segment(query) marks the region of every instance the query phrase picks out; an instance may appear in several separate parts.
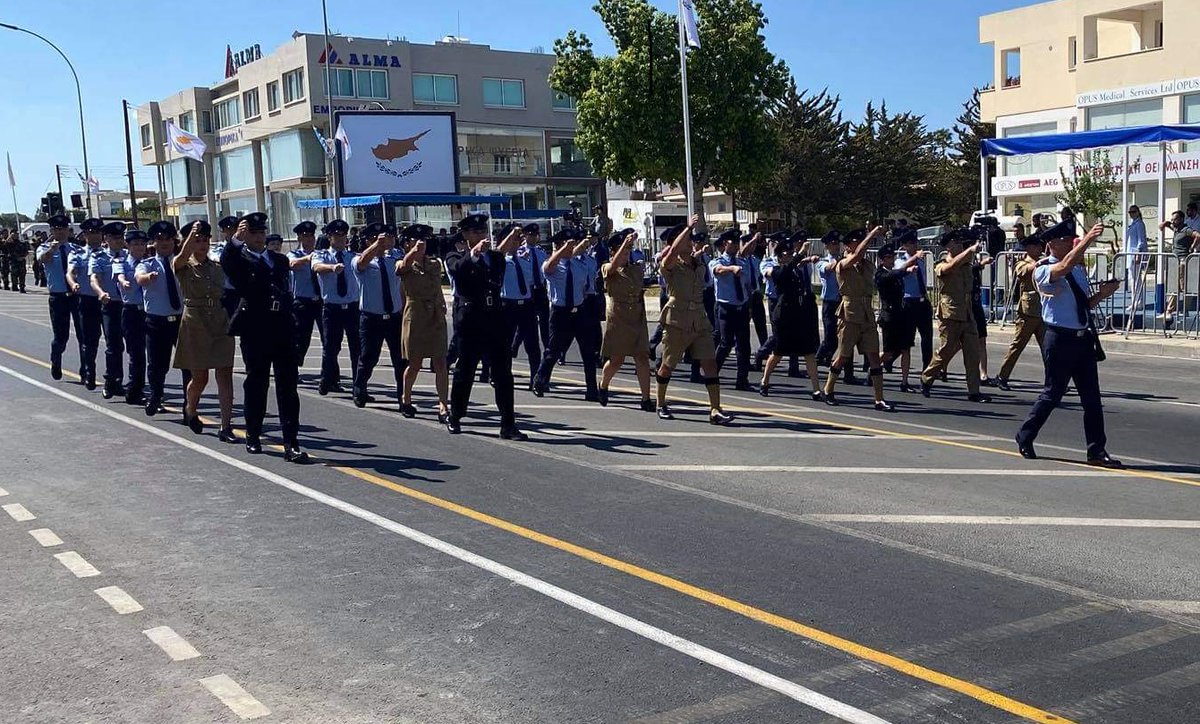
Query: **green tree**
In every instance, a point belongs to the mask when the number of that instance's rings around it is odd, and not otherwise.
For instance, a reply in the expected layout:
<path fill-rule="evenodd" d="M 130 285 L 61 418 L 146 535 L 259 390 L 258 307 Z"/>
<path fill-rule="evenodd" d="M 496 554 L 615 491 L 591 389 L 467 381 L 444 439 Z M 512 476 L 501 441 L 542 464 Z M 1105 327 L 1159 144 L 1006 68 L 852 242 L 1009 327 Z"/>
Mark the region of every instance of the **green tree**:
<path fill-rule="evenodd" d="M 599 0 L 595 7 L 617 51 L 614 56 L 596 57 L 589 37 L 572 31 L 554 44 L 557 61 L 549 85 L 578 99 L 576 141 L 598 175 L 626 184 L 644 181 L 660 181 L 684 187 L 686 179 L 676 16 L 655 9 L 645 0 Z M 763 31 L 767 23 L 760 4 L 752 0 L 696 0 L 701 47 L 688 52 L 688 71 L 694 181 L 697 191 L 712 185 L 730 192 L 748 188 L 768 175 L 776 161 L 777 141 L 767 113 L 788 89 L 788 70 L 767 50 Z"/>
<path fill-rule="evenodd" d="M 33 221 L 34 220 L 22 213 L 15 215 L 12 213 L 0 213 L 0 227 L 11 229 L 15 229 L 17 225 L 16 221 L 18 217 L 21 224 L 24 225 Z"/>
<path fill-rule="evenodd" d="M 1074 175 L 1070 176 L 1059 170 L 1063 191 L 1056 196 L 1056 200 L 1081 215 L 1085 226 L 1097 222 L 1106 222 L 1118 208 L 1118 178 L 1107 151 L 1101 150 L 1092 152 L 1087 160 L 1075 166 Z M 1120 251 L 1115 233 L 1111 245 L 1114 254 Z"/>
<path fill-rule="evenodd" d="M 856 210 L 865 217 L 864 223 L 877 223 L 894 214 L 902 214 L 916 222 L 935 220 L 944 212 L 943 193 L 936 179 L 947 170 L 946 151 L 950 143 L 949 132 L 943 129 L 931 131 L 925 127 L 924 117 L 910 113 L 891 114 L 884 102 L 878 107 L 868 102 L 862 121 L 851 125 L 847 146 L 849 161 L 846 183 Z"/>
<path fill-rule="evenodd" d="M 840 97 L 830 95 L 827 88 L 815 94 L 798 90 L 793 79 L 785 95 L 772 106 L 769 117 L 778 140 L 778 153 L 768 176 L 744 190 L 742 200 L 745 205 L 755 210 L 782 214 L 788 227 L 801 224 L 813 231 L 815 217 L 839 213 L 845 210 L 849 201 L 844 184 L 831 183 L 831 179 L 844 178 L 847 173 L 847 141 L 849 125 L 843 118 L 840 109 Z"/>
<path fill-rule="evenodd" d="M 963 108 L 951 130 L 953 141 L 948 154 L 951 164 L 950 172 L 944 182 L 947 203 L 951 214 L 963 221 L 979 206 L 979 163 L 980 141 L 996 137 L 995 123 L 986 123 L 981 120 L 980 105 L 980 88 L 975 88 L 970 99 L 962 104 Z M 996 176 L 996 157 L 989 157 L 987 161 L 988 178 Z M 989 196 L 988 208 L 994 208 L 993 201 Z"/>
<path fill-rule="evenodd" d="M 157 198 L 148 198 L 136 202 L 139 221 L 148 220 L 155 221 L 161 219 L 159 206 Z M 121 219 L 131 219 L 133 214 L 127 209 L 122 208 L 118 215 Z"/>

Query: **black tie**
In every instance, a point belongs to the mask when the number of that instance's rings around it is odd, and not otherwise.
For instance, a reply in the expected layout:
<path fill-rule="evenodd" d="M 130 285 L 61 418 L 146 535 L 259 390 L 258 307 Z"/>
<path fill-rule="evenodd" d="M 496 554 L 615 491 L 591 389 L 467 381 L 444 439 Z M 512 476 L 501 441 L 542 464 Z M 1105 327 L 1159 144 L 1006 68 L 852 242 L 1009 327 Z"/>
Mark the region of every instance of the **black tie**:
<path fill-rule="evenodd" d="M 731 274 L 735 287 L 737 301 L 742 303 L 745 299 L 745 291 L 742 280 L 738 274 Z"/>
<path fill-rule="evenodd" d="M 312 256 L 310 253 L 309 258 L 309 267 L 313 294 L 319 297 L 319 283 L 318 276 L 313 267 Z"/>
<path fill-rule="evenodd" d="M 573 281 L 572 260 L 569 258 L 565 260 L 566 265 L 565 286 L 565 299 L 567 308 L 573 308 L 575 305 L 573 285 Z"/>
<path fill-rule="evenodd" d="M 534 247 L 530 247 L 529 254 L 531 262 L 531 266 L 533 271 L 533 280 L 535 288 L 541 288 L 544 286 L 544 282 L 541 276 L 540 264 L 538 263 L 537 256 Z"/>
<path fill-rule="evenodd" d="M 1065 277 L 1075 298 L 1077 307 L 1078 319 L 1079 324 L 1086 326 L 1088 322 L 1088 311 L 1090 306 L 1087 297 L 1074 277 L 1074 270 L 1072 269 Z"/>
<path fill-rule="evenodd" d="M 528 294 L 528 289 L 525 277 L 523 272 L 519 255 L 514 255 L 513 259 L 515 268 L 519 293 L 524 297 Z"/>
<path fill-rule="evenodd" d="M 59 248 L 60 254 L 60 262 L 63 275 L 65 280 L 68 267 L 68 256 L 67 247 L 64 245 Z"/>
<path fill-rule="evenodd" d="M 919 289 L 920 297 L 923 301 L 926 297 L 926 288 L 923 264 L 919 263 L 917 266 L 917 274 L 919 282 Z"/>
<path fill-rule="evenodd" d="M 379 258 L 379 263 L 381 284 L 384 313 L 391 315 L 394 311 L 394 303 L 390 287 L 390 283 L 387 266 L 387 257 Z"/>
<path fill-rule="evenodd" d="M 336 258 L 343 267 L 337 276 L 336 286 L 337 294 L 340 298 L 344 298 L 348 293 L 348 283 L 345 274 L 345 264 L 343 252 L 337 252 Z"/>
<path fill-rule="evenodd" d="M 171 260 L 167 260 L 164 264 L 164 277 L 167 287 L 168 300 L 173 310 L 181 309 L 181 301 L 175 275 L 173 273 Z"/>

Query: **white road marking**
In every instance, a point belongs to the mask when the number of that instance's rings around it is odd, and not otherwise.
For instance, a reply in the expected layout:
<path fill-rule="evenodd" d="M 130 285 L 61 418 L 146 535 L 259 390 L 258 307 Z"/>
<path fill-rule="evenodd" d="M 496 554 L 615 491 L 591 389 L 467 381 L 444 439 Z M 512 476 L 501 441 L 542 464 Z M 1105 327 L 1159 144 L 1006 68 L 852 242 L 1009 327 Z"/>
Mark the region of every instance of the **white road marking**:
<path fill-rule="evenodd" d="M 13 503 L 0 506 L 14 521 L 20 522 L 24 522 L 36 519 L 36 517 L 22 505 L 18 503 Z"/>
<path fill-rule="evenodd" d="M 270 714 L 270 710 L 250 694 L 234 680 L 225 674 L 222 674 L 198 680 L 206 689 L 220 700 L 241 719 L 254 719 Z"/>
<path fill-rule="evenodd" d="M 116 586 L 110 586 L 97 589 L 94 592 L 104 600 L 119 614 L 126 614 L 138 612 L 144 610 L 142 606 L 131 596 L 122 589 Z"/>
<path fill-rule="evenodd" d="M 66 551 L 66 552 L 55 554 L 54 557 L 78 578 L 99 576 L 101 572 L 84 559 L 81 555 L 74 551 Z"/>
<path fill-rule="evenodd" d="M 153 628 L 142 631 L 151 641 L 157 645 L 174 661 L 180 661 L 199 657 L 200 653 L 181 636 L 166 625 Z"/>
<path fill-rule="evenodd" d="M 1190 600 L 1129 600 L 1129 605 L 1136 608 L 1165 610 L 1175 613 L 1196 615 L 1200 615 L 1200 601 Z"/>
<path fill-rule="evenodd" d="M 855 475 L 929 475 L 965 477 L 977 476 L 1028 477 L 1107 477 L 1122 476 L 1120 472 L 1101 469 L 1095 471 L 1085 470 L 990 469 L 973 469 L 870 467 L 765 465 L 709 465 L 671 464 L 628 464 L 605 466 L 609 470 L 674 472 L 701 472 L 724 473 L 749 472 L 764 473 L 801 473 Z"/>
<path fill-rule="evenodd" d="M 651 625 L 543 580 L 399 523 L 353 504 L 303 485 L 291 479 L 183 438 L 147 423 L 121 414 L 0 365 L 0 371 L 57 397 L 249 474 L 394 533 L 426 547 L 462 561 L 608 623 L 734 675 L 780 693 L 798 702 L 854 724 L 887 724 L 886 720 L 714 650 Z"/>
<path fill-rule="evenodd" d="M 8 491 L 3 488 L 0 488 L 0 497 L 3 497 L 9 495 Z"/>
<path fill-rule="evenodd" d="M 47 528 L 30 530 L 29 533 L 42 547 L 53 547 L 63 544 L 63 540 L 51 530 Z"/>
<path fill-rule="evenodd" d="M 736 438 L 759 439 L 850 439 L 875 440 L 877 436 L 867 434 L 847 433 L 758 432 L 734 431 L 719 432 L 647 430 L 636 431 L 630 430 L 569 430 L 547 429 L 538 433 L 542 434 L 569 438 L 586 436 L 590 437 L 659 438 Z"/>
<path fill-rule="evenodd" d="M 1083 527 L 1108 527 L 1200 529 L 1200 520 L 1140 519 L 1087 518 L 1073 517 L 940 515 L 882 515 L 860 514 L 811 514 L 804 517 L 817 521 L 845 523 L 938 524 L 977 525 L 1052 526 Z"/>

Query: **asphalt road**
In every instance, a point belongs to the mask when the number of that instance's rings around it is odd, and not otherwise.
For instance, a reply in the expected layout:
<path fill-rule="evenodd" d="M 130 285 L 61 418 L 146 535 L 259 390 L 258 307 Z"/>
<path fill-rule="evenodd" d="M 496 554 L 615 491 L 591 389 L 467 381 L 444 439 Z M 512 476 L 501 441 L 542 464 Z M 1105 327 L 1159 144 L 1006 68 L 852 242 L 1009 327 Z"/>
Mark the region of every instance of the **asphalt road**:
<path fill-rule="evenodd" d="M 1083 467 L 1081 416 L 1075 404 L 1055 413 L 1038 444 L 1044 459 L 1032 463 L 1017 457 L 1011 438 L 1033 398 L 1039 362 L 1031 350 L 1014 375 L 1026 382 L 987 407 L 965 403 L 960 376 L 938 387 L 932 401 L 888 389 L 898 413 L 874 413 L 867 388 L 841 389 L 845 404 L 835 410 L 806 401 L 807 381 L 779 377 L 771 398 L 725 393 L 737 423 L 726 430 L 706 425 L 701 387 L 673 384 L 680 419 L 668 424 L 636 409 L 636 394 L 619 394 L 608 408 L 583 403 L 579 364 L 560 369 L 554 390 L 542 400 L 518 391 L 520 423 L 533 439 L 524 445 L 501 442 L 486 385 L 461 437 L 449 437 L 434 421 L 431 376 L 421 377 L 416 421 L 399 417 L 382 367 L 374 379 L 379 403 L 359 411 L 344 397 L 302 392 L 303 441 L 318 462 L 304 468 L 283 463 L 279 448 L 258 457 L 187 430 L 174 412 L 154 418 L 86 390 L 72 377 L 53 383 L 45 366 L 50 336 L 44 295 L 0 293 L 0 591 L 0 722 L 229 722 L 252 718 L 291 722 L 1200 722 L 1200 385 L 1194 361 L 1112 353 L 1101 372 L 1112 453 L 1131 465 L 1124 473 Z M 169 404 L 178 409 L 178 374 L 171 373 Z M 316 349 L 301 374 L 316 379 Z"/>

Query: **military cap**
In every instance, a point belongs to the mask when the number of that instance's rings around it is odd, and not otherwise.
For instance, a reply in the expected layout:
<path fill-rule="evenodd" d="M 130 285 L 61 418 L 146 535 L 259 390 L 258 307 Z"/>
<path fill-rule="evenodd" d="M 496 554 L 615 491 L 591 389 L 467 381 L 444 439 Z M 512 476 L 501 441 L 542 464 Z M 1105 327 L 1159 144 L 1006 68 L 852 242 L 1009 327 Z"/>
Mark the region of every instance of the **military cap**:
<path fill-rule="evenodd" d="M 807 238 L 806 230 L 801 229 L 790 235 L 787 239 L 788 242 L 794 245 L 803 244 Z"/>
<path fill-rule="evenodd" d="M 826 233 L 821 239 L 823 244 L 838 243 L 842 242 L 842 233 L 835 229 Z"/>
<path fill-rule="evenodd" d="M 671 243 L 685 230 L 686 226 L 685 224 L 678 224 L 660 233 L 660 240 L 667 243 Z"/>
<path fill-rule="evenodd" d="M 607 243 L 610 248 L 615 250 L 618 247 L 623 243 L 626 235 L 624 231 L 617 231 L 607 238 Z"/>
<path fill-rule="evenodd" d="M 909 228 L 904 231 L 894 236 L 892 242 L 895 246 L 899 246 L 912 243 L 915 244 L 918 240 L 917 234 L 915 229 Z"/>
<path fill-rule="evenodd" d="M 126 226 L 124 222 L 116 221 L 104 225 L 101 230 L 104 235 L 120 237 L 124 235 Z"/>
<path fill-rule="evenodd" d="M 775 247 L 776 253 L 789 253 L 794 251 L 795 246 L 790 236 L 789 237 L 781 238 L 775 243 Z"/>
<path fill-rule="evenodd" d="M 1068 218 L 1042 231 L 1041 234 L 1042 239 L 1047 243 L 1060 239 L 1067 238 L 1071 239 L 1077 236 L 1076 224 L 1074 218 L 1068 216 Z"/>
<path fill-rule="evenodd" d="M 104 225 L 104 222 L 99 219 L 93 217 L 89 217 L 80 224 L 81 231 L 86 232 L 100 232 Z"/>
<path fill-rule="evenodd" d="M 877 252 L 877 256 L 880 257 L 895 256 L 896 252 L 896 246 L 892 243 L 886 243 L 880 247 Z"/>
<path fill-rule="evenodd" d="M 240 221 L 239 217 L 230 215 L 222 218 L 218 221 L 218 228 L 221 230 L 232 230 L 236 229 Z"/>
<path fill-rule="evenodd" d="M 293 227 L 293 233 L 300 234 L 306 234 L 315 233 L 317 229 L 316 223 L 312 221 L 302 221 Z"/>
<path fill-rule="evenodd" d="M 736 229 L 731 228 L 723 232 L 718 236 L 717 241 L 718 244 L 723 244 L 728 241 L 739 241 L 741 236 L 740 232 Z"/>
<path fill-rule="evenodd" d="M 1039 231 L 1028 235 L 1016 241 L 1016 246 L 1025 247 L 1031 244 L 1040 244 L 1044 245 L 1046 241 L 1043 237 L 1043 232 Z"/>
<path fill-rule="evenodd" d="M 940 237 L 939 242 L 940 246 L 944 248 L 954 241 L 961 241 L 963 237 L 960 229 L 953 229 L 946 232 Z"/>
<path fill-rule="evenodd" d="M 789 230 L 781 230 L 768 235 L 767 240 L 775 242 L 781 242 L 785 241 L 790 237 L 791 233 Z"/>
<path fill-rule="evenodd" d="M 197 233 L 202 236 L 211 236 L 212 232 L 211 226 L 206 220 L 200 219 L 184 224 L 180 229 L 180 233 L 185 239 L 192 231 L 194 227 Z"/>
<path fill-rule="evenodd" d="M 176 228 L 171 222 L 160 220 L 152 224 L 148 229 L 147 234 L 150 239 L 155 239 L 161 236 L 168 236 L 172 237 L 176 235 Z"/>
<path fill-rule="evenodd" d="M 267 214 L 260 212 L 253 212 L 244 216 L 243 219 L 247 225 L 247 230 L 256 232 L 266 231 L 268 220 Z"/>
<path fill-rule="evenodd" d="M 557 244 L 574 240 L 574 233 L 565 229 L 561 229 L 550 237 L 549 241 L 554 244 Z"/>
<path fill-rule="evenodd" d="M 529 234 L 540 234 L 541 228 L 538 223 L 530 223 L 523 226 L 522 229 L 523 232 Z"/>
<path fill-rule="evenodd" d="M 849 243 L 855 243 L 864 240 L 867 234 L 866 230 L 862 228 L 858 228 L 845 233 L 844 242 Z"/>
<path fill-rule="evenodd" d="M 703 244 L 709 242 L 709 233 L 706 229 L 692 231 L 691 236 L 691 241 L 695 244 Z"/>
<path fill-rule="evenodd" d="M 458 224 L 461 231 L 487 231 L 489 223 L 489 216 L 485 214 L 471 214 L 464 217 Z"/>
<path fill-rule="evenodd" d="M 276 233 L 272 233 L 267 235 L 265 240 L 268 244 L 272 242 L 278 242 L 282 243 L 283 239 L 282 235 Z"/>
<path fill-rule="evenodd" d="M 146 232 L 136 228 L 125 231 L 124 236 L 125 243 L 130 243 L 136 241 L 147 241 L 148 238 Z"/>
<path fill-rule="evenodd" d="M 346 234 L 349 230 L 349 225 L 345 220 L 339 219 L 335 219 L 325 224 L 322 230 L 325 234 Z"/>
<path fill-rule="evenodd" d="M 428 239 L 433 236 L 434 231 L 431 226 L 423 224 L 411 224 L 400 230 L 400 238 L 407 240 L 415 240 Z"/>
<path fill-rule="evenodd" d="M 397 232 L 394 225 L 382 222 L 374 222 L 364 227 L 361 232 L 361 237 L 367 240 L 372 241 L 381 234 L 386 234 L 395 238 Z"/>

